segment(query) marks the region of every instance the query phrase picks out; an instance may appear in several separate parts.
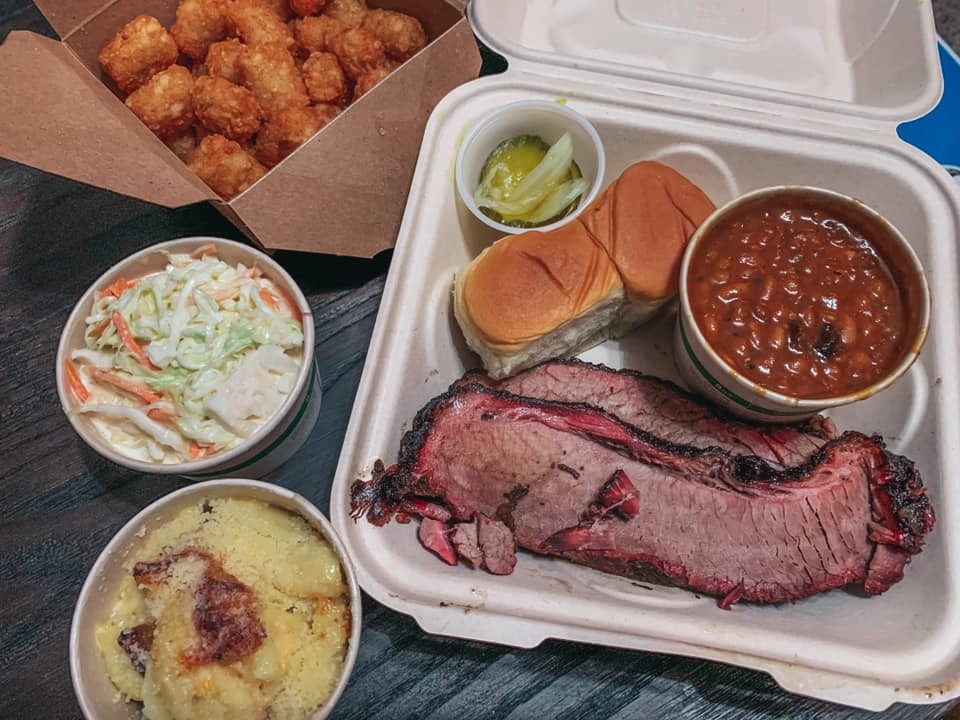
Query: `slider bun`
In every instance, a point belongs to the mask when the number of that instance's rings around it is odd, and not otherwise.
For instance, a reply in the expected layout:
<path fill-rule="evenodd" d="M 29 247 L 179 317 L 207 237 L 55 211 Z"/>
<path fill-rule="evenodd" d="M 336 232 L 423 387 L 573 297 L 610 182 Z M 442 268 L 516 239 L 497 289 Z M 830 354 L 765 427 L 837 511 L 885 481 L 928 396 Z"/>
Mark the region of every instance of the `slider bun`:
<path fill-rule="evenodd" d="M 578 218 L 550 232 L 531 231 L 501 238 L 456 275 L 454 287 L 454 313 L 470 347 L 480 355 L 487 373 L 499 379 L 553 357 L 574 355 L 612 337 L 618 337 L 649 318 L 676 293 L 681 259 L 689 238 L 715 207 L 703 192 L 677 172 L 657 162 L 641 162 L 631 166 Z"/>
<path fill-rule="evenodd" d="M 502 377 L 546 359 L 567 353 L 574 348 L 586 348 L 605 338 L 596 339 L 614 320 L 624 301 L 623 285 L 613 264 L 580 222 L 574 222 L 547 233 L 532 231 L 504 238 L 485 250 L 473 263 L 457 273 L 454 292 L 455 314 L 470 347 L 480 355 L 488 372 L 495 377 Z"/>
<path fill-rule="evenodd" d="M 614 262 L 631 299 L 659 300 L 677 293 L 680 266 L 687 242 L 699 225 L 714 211 L 715 206 L 703 192 L 675 170 L 657 162 L 645 161 L 629 166 L 616 181 L 581 214 L 580 219 Z"/>

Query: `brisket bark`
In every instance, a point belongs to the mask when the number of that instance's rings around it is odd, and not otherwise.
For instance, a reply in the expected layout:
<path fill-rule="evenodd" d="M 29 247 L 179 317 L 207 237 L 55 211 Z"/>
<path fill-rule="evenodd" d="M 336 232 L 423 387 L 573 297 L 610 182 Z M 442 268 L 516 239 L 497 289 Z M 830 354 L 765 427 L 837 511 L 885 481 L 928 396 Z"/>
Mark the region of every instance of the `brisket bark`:
<path fill-rule="evenodd" d="M 517 395 L 562 402 L 586 403 L 600 408 L 639 428 L 670 442 L 702 448 L 718 447 L 736 454 L 754 455 L 777 467 L 788 467 L 804 463 L 829 440 L 837 436 L 836 428 L 828 419 L 818 416 L 804 424 L 789 426 L 758 425 L 736 420 L 720 413 L 709 404 L 668 381 L 631 370 L 618 370 L 573 359 L 548 361 L 500 381 L 494 380 L 481 371 L 469 371 L 454 387 L 476 383 Z"/>
<path fill-rule="evenodd" d="M 886 452 L 881 440 L 850 432 L 826 443 L 802 465 L 779 470 L 758 457 L 668 442 L 595 407 L 522 397 L 476 384 L 453 388 L 421 409 L 402 443 L 399 464 L 351 488 L 353 514 L 381 526 L 414 498 L 429 498 L 451 510 L 451 524 L 498 518 L 510 529 L 518 546 L 628 577 L 669 583 L 725 598 L 725 605 L 738 600 L 773 603 L 792 601 L 847 584 L 859 584 L 869 594 L 881 593 L 900 579 L 910 555 L 919 552 L 935 518 L 917 471 L 908 459 Z"/>

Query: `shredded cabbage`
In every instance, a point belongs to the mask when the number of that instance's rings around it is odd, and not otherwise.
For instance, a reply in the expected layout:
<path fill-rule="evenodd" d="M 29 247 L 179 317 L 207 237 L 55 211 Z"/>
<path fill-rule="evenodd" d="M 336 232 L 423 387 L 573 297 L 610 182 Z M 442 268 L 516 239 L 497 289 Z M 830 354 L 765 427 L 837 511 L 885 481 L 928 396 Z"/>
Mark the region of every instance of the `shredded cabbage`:
<path fill-rule="evenodd" d="M 98 426 L 111 444 L 132 457 L 157 462 L 185 462 L 198 453 L 209 454 L 234 447 L 248 437 L 274 413 L 293 389 L 302 359 L 303 329 L 298 314 L 283 294 L 255 268 L 231 265 L 210 254 L 196 260 L 188 255 L 172 254 L 164 271 L 143 277 L 119 295 L 104 293 L 95 300 L 86 324 L 86 347 L 70 353 L 91 396 L 73 412 L 95 414 Z M 119 312 L 139 348 L 130 349 L 113 321 L 113 312 Z M 129 390 L 102 380 L 105 372 L 134 387 Z M 271 360 L 253 362 L 254 356 Z"/>

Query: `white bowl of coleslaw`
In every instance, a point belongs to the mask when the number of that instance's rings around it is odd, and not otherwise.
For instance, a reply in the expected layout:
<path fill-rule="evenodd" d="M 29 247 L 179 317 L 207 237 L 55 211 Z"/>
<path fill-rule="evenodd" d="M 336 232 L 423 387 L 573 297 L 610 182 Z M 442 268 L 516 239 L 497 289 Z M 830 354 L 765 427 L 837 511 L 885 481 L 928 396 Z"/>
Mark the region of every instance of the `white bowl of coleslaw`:
<path fill-rule="evenodd" d="M 321 385 L 314 363 L 314 327 L 308 302 L 289 274 L 268 256 L 247 245 L 219 238 L 193 237 L 164 242 L 134 254 L 105 272 L 81 298 L 65 325 L 58 350 L 56 376 L 61 405 L 74 429 L 91 448 L 115 463 L 144 473 L 181 475 L 197 480 L 229 476 L 259 477 L 284 463 L 307 439 L 319 414 Z"/>

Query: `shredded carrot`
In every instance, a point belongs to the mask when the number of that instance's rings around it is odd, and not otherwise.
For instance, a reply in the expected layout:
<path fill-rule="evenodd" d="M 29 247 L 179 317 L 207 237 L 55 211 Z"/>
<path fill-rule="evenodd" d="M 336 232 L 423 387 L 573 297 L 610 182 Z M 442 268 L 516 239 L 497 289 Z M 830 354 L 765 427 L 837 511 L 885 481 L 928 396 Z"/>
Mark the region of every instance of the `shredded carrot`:
<path fill-rule="evenodd" d="M 90 397 L 89 391 L 84 384 L 78 372 L 72 363 L 68 359 L 65 362 L 65 372 L 67 383 L 77 400 L 82 404 L 86 402 Z"/>
<path fill-rule="evenodd" d="M 217 255 L 217 246 L 213 243 L 208 243 L 197 248 L 190 253 L 190 257 L 196 259 L 200 259 L 208 255 Z"/>
<path fill-rule="evenodd" d="M 286 303 L 293 319 L 298 323 L 302 323 L 302 312 L 291 296 L 285 291 L 279 288 L 278 289 L 279 293 Z"/>
<path fill-rule="evenodd" d="M 119 298 L 125 290 L 135 287 L 139 281 L 137 280 L 128 280 L 120 278 L 109 286 L 103 289 L 100 293 L 101 298 L 109 296 Z"/>
<path fill-rule="evenodd" d="M 175 415 L 172 411 L 160 408 L 151 408 L 147 413 L 148 417 L 159 422 L 168 422 L 174 419 Z"/>
<path fill-rule="evenodd" d="M 139 346 L 130 329 L 120 312 L 115 310 L 112 314 L 112 320 L 125 347 L 140 364 L 152 370 L 160 370 L 150 360 L 143 348 Z"/>
<path fill-rule="evenodd" d="M 275 283 L 271 283 L 272 294 L 280 299 L 290 313 L 292 318 L 300 324 L 302 321 L 302 313 L 294 299 L 282 288 Z"/>
<path fill-rule="evenodd" d="M 110 324 L 111 318 L 107 317 L 100 321 L 93 329 L 89 331 L 88 336 L 92 338 L 99 338 Z"/>
<path fill-rule="evenodd" d="M 199 445 L 195 440 L 191 440 L 189 451 L 190 457 L 193 459 L 198 459 L 206 456 L 210 452 L 211 448 Z"/>
<path fill-rule="evenodd" d="M 261 288 L 259 294 L 261 298 L 273 311 L 277 311 L 279 307 L 275 297 L 265 288 Z"/>
<path fill-rule="evenodd" d="M 93 376 L 98 380 L 107 383 L 136 396 L 142 399 L 145 403 L 150 404 L 156 402 L 161 399 L 161 395 L 151 389 L 147 385 L 114 373 L 97 369 L 93 371 Z"/>

